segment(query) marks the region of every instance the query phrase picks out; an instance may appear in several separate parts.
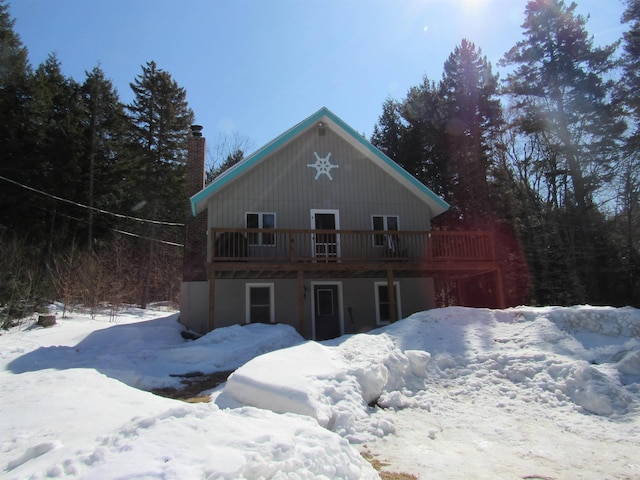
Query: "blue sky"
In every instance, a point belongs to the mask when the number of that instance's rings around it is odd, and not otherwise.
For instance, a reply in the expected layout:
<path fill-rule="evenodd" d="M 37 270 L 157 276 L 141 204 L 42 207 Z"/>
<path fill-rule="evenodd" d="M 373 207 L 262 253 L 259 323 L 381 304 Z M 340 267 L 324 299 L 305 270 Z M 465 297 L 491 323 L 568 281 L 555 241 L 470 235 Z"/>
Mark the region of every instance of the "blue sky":
<path fill-rule="evenodd" d="M 410 87 L 420 84 L 424 75 L 439 81 L 445 61 L 464 37 L 477 44 L 499 74 L 497 62 L 521 37 L 526 0 L 228 0 L 9 0 L 10 14 L 16 21 L 14 28 L 29 51 L 30 63 L 35 67 L 54 51 L 60 59 L 64 73 L 82 83 L 86 72 L 99 64 L 118 90 L 123 103 L 133 100 L 129 83 L 142 72 L 141 65 L 153 60 L 187 90 L 187 99 L 212 149 L 220 134 L 230 135 L 234 132 L 249 139 L 255 150 L 324 106 L 369 138 L 386 98 L 402 99 Z M 624 8 L 623 0 L 577 0 L 579 13 L 592 15 L 586 26 L 597 44 L 608 44 L 620 38 L 625 28 L 619 21 Z"/>

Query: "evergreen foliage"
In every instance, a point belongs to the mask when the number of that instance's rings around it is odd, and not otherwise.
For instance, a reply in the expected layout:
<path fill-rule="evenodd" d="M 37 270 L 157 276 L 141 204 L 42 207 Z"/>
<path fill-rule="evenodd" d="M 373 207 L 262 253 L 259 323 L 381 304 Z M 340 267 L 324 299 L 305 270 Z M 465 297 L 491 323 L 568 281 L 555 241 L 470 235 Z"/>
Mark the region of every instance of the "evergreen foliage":
<path fill-rule="evenodd" d="M 464 38 L 444 63 L 441 81 L 424 78 L 400 100 L 385 99 L 371 142 L 453 206 L 435 222 L 434 229 L 491 229 L 499 241 L 498 255 L 502 259 L 508 303 L 640 305 L 640 0 L 629 0 L 622 21 L 629 28 L 618 43 L 596 48 L 587 29 L 588 18 L 576 14 L 576 5 L 559 0 L 529 0 L 524 13 L 523 38 L 507 51 L 499 65 L 508 71 L 502 84 L 477 46 Z M 186 91 L 151 60 L 130 84 L 135 99 L 125 106 L 102 68 L 94 67 L 81 82 L 65 76 L 59 59 L 53 54 L 34 68 L 28 62 L 28 51 L 15 31 L 6 0 L 0 2 L 0 253 L 0 320 L 5 324 L 50 295 L 95 304 L 95 288 L 103 288 L 111 302 L 147 302 L 176 295 L 180 278 L 181 248 L 174 246 L 183 240 L 186 143 L 193 114 L 186 101 Z M 207 181 L 243 159 L 248 141 L 236 138 L 231 142 L 221 138 Z M 437 288 L 445 302 L 472 301 L 456 297 L 455 284 L 442 284 Z M 488 288 L 486 279 L 480 277 L 467 286 L 471 292 Z M 131 216 L 158 222 L 136 221 Z M 106 271 L 119 272 L 113 278 Z"/>
<path fill-rule="evenodd" d="M 620 246 L 617 254 L 622 265 L 622 274 L 625 280 L 621 285 L 625 297 L 640 299 L 640 0 L 627 0 L 627 7 L 623 15 L 622 21 L 630 26 L 623 36 L 624 53 L 622 59 L 623 71 L 618 98 L 626 107 L 630 114 L 630 131 L 625 144 L 624 156 L 616 171 L 617 182 L 615 215 L 611 221 L 610 230 L 616 233 L 616 240 Z"/>
<path fill-rule="evenodd" d="M 188 132 L 194 116 L 186 101 L 186 91 L 175 82 L 169 73 L 157 68 L 156 63 L 152 61 L 142 66 L 142 73 L 130 85 L 135 95 L 133 102 L 127 106 L 131 127 L 130 145 L 133 156 L 129 172 L 132 176 L 132 191 L 138 195 L 136 204 L 141 206 L 138 210 L 140 215 L 153 220 L 163 220 L 169 222 L 183 222 L 186 217 L 184 194 L 186 190 L 186 165 Z M 161 236 L 179 243 L 185 234 L 182 229 L 162 227 L 157 224 L 145 224 L 140 232 L 143 236 L 152 239 L 144 245 L 140 245 L 141 256 L 145 256 L 144 272 L 139 272 L 142 288 L 140 304 L 144 308 L 149 300 L 152 272 L 157 261 L 155 240 Z M 177 256 L 176 261 L 180 260 L 182 256 Z"/>
<path fill-rule="evenodd" d="M 489 203 L 489 196 L 487 178 L 493 159 L 492 151 L 496 145 L 495 138 L 503 123 L 501 105 L 497 97 L 498 77 L 492 73 L 491 65 L 473 43 L 463 38 L 460 46 L 456 47 L 445 63 L 443 77 L 439 87 L 439 94 L 445 104 L 446 120 L 445 133 L 447 141 L 448 159 L 447 161 L 452 193 L 452 203 L 455 207 L 456 220 L 461 222 L 468 228 L 485 228 L 493 226 L 493 217 Z"/>
<path fill-rule="evenodd" d="M 403 101 L 386 100 L 371 139 L 376 146 L 452 204 L 452 210 L 437 220 L 437 228 L 491 229 L 499 240 L 499 256 L 504 259 L 508 303 L 571 304 L 584 302 L 619 305 L 640 305 L 640 229 L 638 130 L 640 115 L 640 74 L 640 1 L 629 0 L 623 20 L 632 26 L 624 36 L 624 54 L 621 60 L 615 57 L 619 43 L 596 48 L 586 29 L 587 19 L 575 13 L 576 5 L 557 0 L 531 0 L 526 6 L 522 40 L 507 52 L 500 65 L 509 69 L 501 91 L 489 65 L 474 44 L 464 39 L 445 62 L 442 82 L 437 84 L 425 78 L 419 86 L 412 87 Z M 451 285 L 442 285 L 443 298 L 455 298 Z M 627 119 L 634 126 L 625 138 Z"/>
<path fill-rule="evenodd" d="M 128 126 L 124 106 L 120 103 L 118 94 L 112 84 L 100 67 L 94 67 L 87 75 L 81 89 L 82 101 L 86 114 L 83 126 L 84 139 L 83 158 L 83 178 L 86 205 L 90 207 L 85 213 L 87 220 L 87 244 L 90 249 L 100 238 L 99 229 L 119 227 L 115 217 L 105 218 L 97 217 L 94 208 L 117 212 L 127 210 L 127 205 L 123 204 L 123 199 L 127 198 L 126 190 L 121 179 L 126 177 L 126 167 L 127 163 L 125 143 Z"/>
<path fill-rule="evenodd" d="M 562 0 L 534 0 L 526 6 L 523 39 L 506 53 L 502 64 L 514 68 L 505 79 L 505 92 L 513 100 L 512 109 L 514 115 L 512 127 L 525 138 L 535 138 L 539 147 L 534 151 L 533 168 L 541 173 L 541 184 L 547 191 L 547 200 L 553 208 L 547 218 L 547 228 L 554 233 L 554 250 L 559 259 L 553 264 L 565 268 L 571 278 L 558 278 L 549 283 L 566 294 L 565 303 L 606 302 L 607 298 L 600 273 L 607 268 L 609 250 L 614 247 L 603 232 L 604 224 L 599 207 L 611 186 L 610 180 L 618 162 L 622 135 L 626 127 L 621 110 L 613 98 L 614 81 L 607 78 L 616 65 L 614 55 L 617 44 L 596 48 L 586 29 L 586 19 L 575 13 L 576 3 L 566 6 Z M 540 293 L 539 297 L 545 302 L 547 296 Z M 530 237 L 537 232 L 530 231 L 525 234 Z M 542 255 L 530 249 L 529 254 Z M 535 281 L 538 286 L 546 282 Z"/>
<path fill-rule="evenodd" d="M 184 204 L 186 141 L 193 115 L 186 102 L 186 92 L 167 74 L 150 61 L 131 85 L 136 97 L 130 106 L 123 105 L 116 90 L 100 67 L 93 68 L 81 84 L 64 75 L 59 61 L 53 53 L 33 70 L 27 61 L 28 53 L 15 32 L 6 2 L 0 1 L 0 174 L 0 249 L 16 254 L 2 257 L 8 279 L 3 279 L 6 288 L 0 289 L 0 311 L 7 319 L 27 306 L 33 307 L 55 289 L 60 296 L 60 279 L 63 263 L 75 272 L 95 270 L 105 279 L 106 264 L 126 253 L 127 274 L 126 300 L 145 304 L 150 300 L 176 297 L 180 277 L 182 225 L 187 214 Z M 158 224 L 135 220 L 131 217 L 159 220 Z M 145 290 L 132 296 L 142 282 Z M 100 284 L 117 285 L 113 279 Z M 88 300 L 78 293 L 74 300 Z M 88 280 L 79 283 L 89 288 Z"/>

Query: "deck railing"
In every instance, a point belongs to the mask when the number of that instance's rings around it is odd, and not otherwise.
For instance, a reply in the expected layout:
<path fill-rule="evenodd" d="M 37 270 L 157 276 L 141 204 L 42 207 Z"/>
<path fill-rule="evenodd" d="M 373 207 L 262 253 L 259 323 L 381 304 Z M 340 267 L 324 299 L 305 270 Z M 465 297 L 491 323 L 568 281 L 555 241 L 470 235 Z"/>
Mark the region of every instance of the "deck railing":
<path fill-rule="evenodd" d="M 390 231 L 275 229 L 213 228 L 210 232 L 212 262 L 229 262 L 233 261 L 278 263 L 285 262 L 315 262 L 370 263 L 385 261 L 406 262 L 453 262 L 494 261 L 495 257 L 493 238 L 491 232 L 477 231 Z"/>

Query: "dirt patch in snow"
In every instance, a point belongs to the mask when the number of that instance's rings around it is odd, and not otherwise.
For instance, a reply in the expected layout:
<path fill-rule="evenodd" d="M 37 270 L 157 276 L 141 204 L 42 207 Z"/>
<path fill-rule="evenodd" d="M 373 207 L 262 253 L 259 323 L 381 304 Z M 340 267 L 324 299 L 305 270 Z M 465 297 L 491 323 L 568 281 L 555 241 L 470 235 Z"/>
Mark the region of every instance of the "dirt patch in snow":
<path fill-rule="evenodd" d="M 379 459 L 378 456 L 373 454 L 367 450 L 365 450 L 360 452 L 363 458 L 367 460 L 374 468 L 379 473 L 381 480 L 417 480 L 416 476 L 412 474 L 401 472 L 391 472 L 383 469 L 389 466 L 390 464 Z"/>
<path fill-rule="evenodd" d="M 174 376 L 182 378 L 181 382 L 184 387 L 178 388 L 168 387 L 164 388 L 152 389 L 151 392 L 157 395 L 185 401 L 191 403 L 205 403 L 210 402 L 210 395 L 201 393 L 213 389 L 225 382 L 229 376 L 233 371 L 222 371 L 206 374 L 199 372 L 192 372 L 185 374 Z"/>

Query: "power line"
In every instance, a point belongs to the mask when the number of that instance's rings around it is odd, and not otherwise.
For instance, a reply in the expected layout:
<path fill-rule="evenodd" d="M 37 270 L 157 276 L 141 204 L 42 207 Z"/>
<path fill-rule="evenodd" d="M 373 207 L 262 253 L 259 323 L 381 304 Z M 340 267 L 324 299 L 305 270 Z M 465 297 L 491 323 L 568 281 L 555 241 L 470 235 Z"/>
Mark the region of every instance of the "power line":
<path fill-rule="evenodd" d="M 185 246 L 179 243 L 145 236 L 131 232 L 126 231 L 110 227 L 107 227 L 97 224 L 96 227 L 112 231 L 116 233 L 122 234 L 128 236 L 150 241 L 171 246 L 174 246 L 182 248 Z M 61 214 L 61 215 L 76 221 L 84 223 L 89 223 L 86 220 L 75 218 L 67 215 Z"/>
<path fill-rule="evenodd" d="M 179 243 L 156 239 L 149 237 L 143 236 L 129 232 L 124 231 L 117 229 L 106 227 L 100 227 L 102 228 L 106 228 L 115 232 L 118 233 L 139 238 L 152 241 L 163 244 L 173 246 L 180 247 L 184 247 L 184 245 Z"/>
<path fill-rule="evenodd" d="M 131 232 L 126 231 L 110 227 L 107 227 L 99 224 L 95 224 L 95 226 L 101 229 L 111 231 L 128 236 L 150 241 L 171 246 L 183 248 L 184 244 L 179 243 L 145 236 Z M 78 218 L 62 213 L 57 213 L 57 215 L 76 221 L 80 223 L 89 223 L 84 219 Z M 42 208 L 37 206 L 36 206 L 36 208 Z"/>
<path fill-rule="evenodd" d="M 54 199 L 74 205 L 79 207 L 96 211 L 100 213 L 111 215 L 119 218 L 132 220 L 145 223 L 149 223 L 158 225 L 173 226 L 179 226 L 184 227 L 184 223 L 168 222 L 140 218 L 112 212 L 78 203 L 37 189 L 20 183 L 11 179 L 1 176 L 0 179 L 16 185 L 23 188 Z"/>

